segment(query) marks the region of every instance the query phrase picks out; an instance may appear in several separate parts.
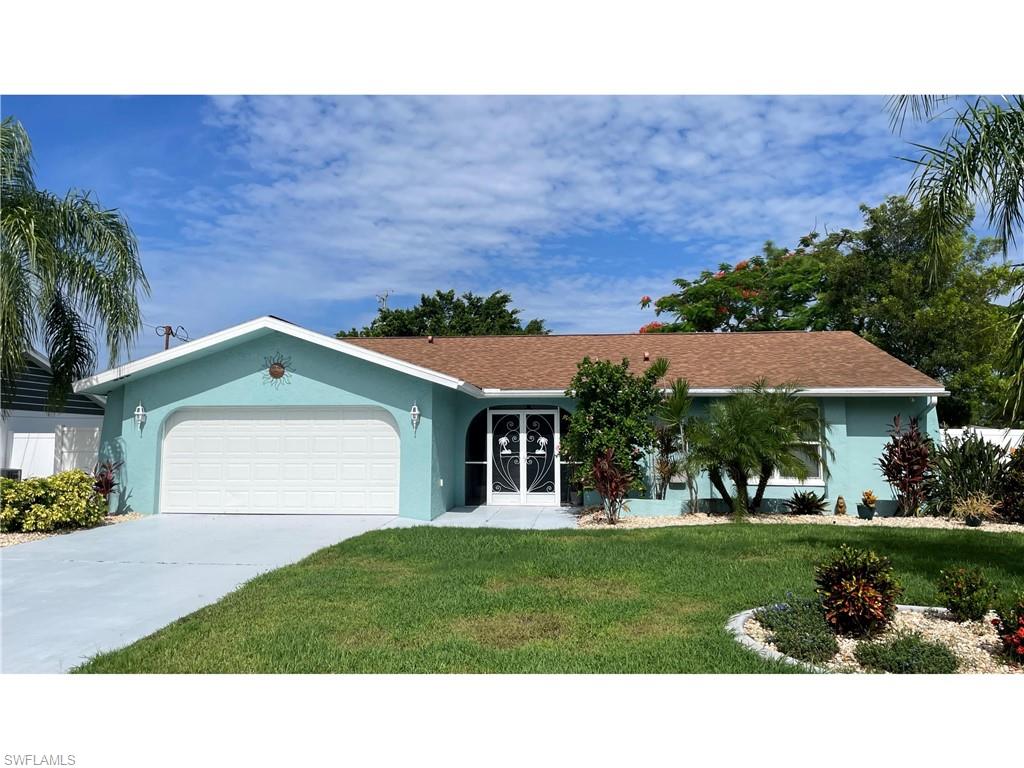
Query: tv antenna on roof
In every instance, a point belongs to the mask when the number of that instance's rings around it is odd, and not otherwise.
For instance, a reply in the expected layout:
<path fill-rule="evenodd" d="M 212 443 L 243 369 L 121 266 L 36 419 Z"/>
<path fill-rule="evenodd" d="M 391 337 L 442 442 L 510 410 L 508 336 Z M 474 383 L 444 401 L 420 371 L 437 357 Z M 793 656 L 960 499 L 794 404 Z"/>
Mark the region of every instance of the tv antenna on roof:
<path fill-rule="evenodd" d="M 169 348 L 170 340 L 173 337 L 185 342 L 190 340 L 188 332 L 180 325 L 175 328 L 169 325 L 155 326 L 156 335 L 164 337 L 164 349 L 167 350 Z"/>

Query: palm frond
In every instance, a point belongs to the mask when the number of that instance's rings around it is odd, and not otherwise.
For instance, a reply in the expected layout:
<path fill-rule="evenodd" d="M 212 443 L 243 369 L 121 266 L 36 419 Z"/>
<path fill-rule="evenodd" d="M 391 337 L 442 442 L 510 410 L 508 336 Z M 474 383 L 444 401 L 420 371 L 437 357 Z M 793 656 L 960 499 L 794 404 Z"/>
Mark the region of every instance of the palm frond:
<path fill-rule="evenodd" d="M 32 160 L 32 147 L 27 133 L 21 123 L 12 117 L 6 117 L 0 124 L 0 192 L 6 201 L 20 190 L 35 190 Z"/>
<path fill-rule="evenodd" d="M 939 112 L 941 107 L 952 97 L 948 95 L 894 95 L 887 100 L 886 108 L 890 115 L 890 129 L 897 133 L 901 133 L 908 110 L 916 121 L 930 120 Z"/>
<path fill-rule="evenodd" d="M 75 308 L 61 292 L 56 291 L 52 295 L 43 320 L 43 335 L 51 370 L 52 379 L 48 395 L 48 408 L 52 411 L 58 411 L 64 404 L 75 380 L 91 375 L 95 361 L 95 351 L 92 340 L 93 330 L 81 317 Z"/>

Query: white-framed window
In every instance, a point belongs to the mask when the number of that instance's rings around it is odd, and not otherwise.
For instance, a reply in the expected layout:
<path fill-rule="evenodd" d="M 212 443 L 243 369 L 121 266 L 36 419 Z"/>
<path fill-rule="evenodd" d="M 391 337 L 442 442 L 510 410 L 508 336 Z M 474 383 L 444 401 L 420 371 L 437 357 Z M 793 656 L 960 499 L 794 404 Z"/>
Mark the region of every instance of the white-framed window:
<path fill-rule="evenodd" d="M 823 484 L 825 480 L 825 471 L 820 440 L 808 440 L 801 443 L 793 452 L 807 467 L 807 478 L 802 481 L 796 477 L 784 476 L 777 467 L 769 483 L 771 485 L 793 486 Z"/>

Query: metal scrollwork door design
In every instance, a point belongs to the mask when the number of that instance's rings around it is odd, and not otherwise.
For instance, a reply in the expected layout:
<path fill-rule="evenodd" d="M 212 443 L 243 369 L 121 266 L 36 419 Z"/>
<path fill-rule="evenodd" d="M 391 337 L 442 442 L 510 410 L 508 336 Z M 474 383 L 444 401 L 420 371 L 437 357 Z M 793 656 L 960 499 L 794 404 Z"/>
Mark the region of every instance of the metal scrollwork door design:
<path fill-rule="evenodd" d="M 521 486 L 521 440 L 520 419 L 518 414 L 495 416 L 492 425 L 492 468 L 491 489 L 494 494 L 520 494 Z"/>
<path fill-rule="evenodd" d="M 526 424 L 525 434 L 526 456 L 526 494 L 555 494 L 555 470 L 554 441 L 555 435 L 554 416 L 550 414 L 524 414 Z"/>

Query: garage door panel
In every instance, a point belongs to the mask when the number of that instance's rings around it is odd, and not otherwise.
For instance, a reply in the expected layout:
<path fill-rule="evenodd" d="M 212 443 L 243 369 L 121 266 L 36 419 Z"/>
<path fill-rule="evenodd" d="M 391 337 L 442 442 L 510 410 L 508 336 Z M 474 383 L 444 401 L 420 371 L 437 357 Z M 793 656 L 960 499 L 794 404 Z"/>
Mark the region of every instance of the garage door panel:
<path fill-rule="evenodd" d="M 190 409 L 176 413 L 168 423 L 163 444 L 163 467 L 161 477 L 161 512 L 309 514 L 398 514 L 399 444 L 396 429 L 382 408 L 332 408 L 256 408 Z"/>

